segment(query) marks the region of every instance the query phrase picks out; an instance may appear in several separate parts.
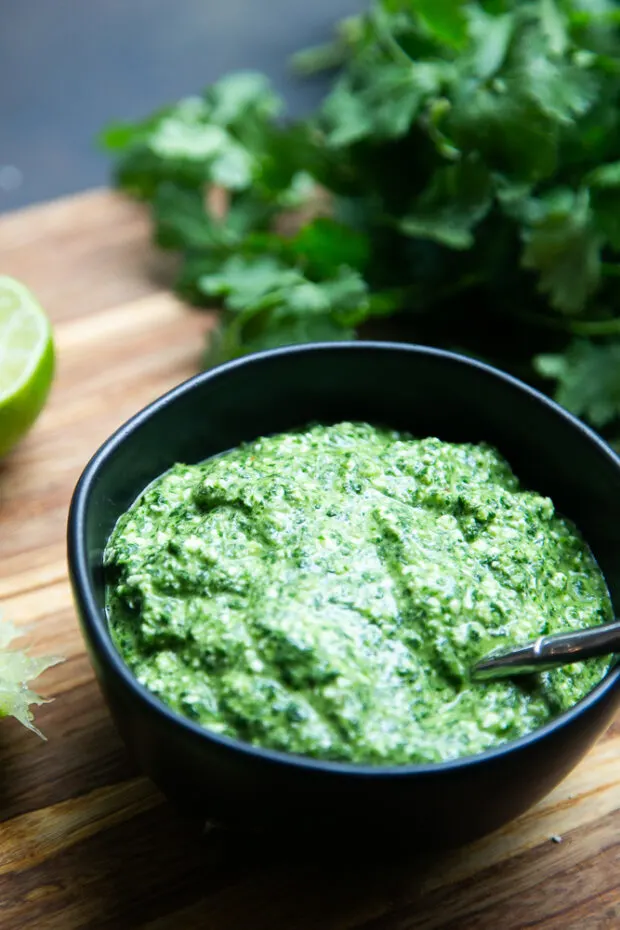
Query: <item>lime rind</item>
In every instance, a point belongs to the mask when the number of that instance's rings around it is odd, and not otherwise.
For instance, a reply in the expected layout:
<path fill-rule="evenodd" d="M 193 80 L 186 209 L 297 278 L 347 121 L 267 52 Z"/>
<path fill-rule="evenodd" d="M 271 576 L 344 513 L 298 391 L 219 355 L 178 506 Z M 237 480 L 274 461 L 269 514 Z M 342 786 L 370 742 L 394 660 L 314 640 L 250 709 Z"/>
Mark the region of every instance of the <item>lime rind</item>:
<path fill-rule="evenodd" d="M 35 373 L 45 352 L 52 335 L 50 323 L 40 306 L 27 289 L 17 281 L 6 276 L 0 276 L 0 405 L 21 391 Z"/>
<path fill-rule="evenodd" d="M 47 399 L 54 375 L 55 357 L 51 324 L 36 300 L 22 284 L 6 276 L 0 276 L 0 456 L 10 451 L 28 431 L 37 418 Z"/>

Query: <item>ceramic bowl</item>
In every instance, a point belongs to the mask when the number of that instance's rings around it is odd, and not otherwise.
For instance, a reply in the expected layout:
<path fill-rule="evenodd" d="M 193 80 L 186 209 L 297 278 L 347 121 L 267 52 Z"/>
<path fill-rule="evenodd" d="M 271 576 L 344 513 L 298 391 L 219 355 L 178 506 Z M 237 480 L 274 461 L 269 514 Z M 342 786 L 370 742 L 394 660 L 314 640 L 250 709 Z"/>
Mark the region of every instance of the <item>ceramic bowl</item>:
<path fill-rule="evenodd" d="M 382 835 L 410 846 L 452 846 L 492 831 L 530 807 L 564 778 L 608 725 L 620 703 L 620 668 L 616 668 L 576 706 L 532 734 L 482 754 L 441 764 L 375 767 L 327 762 L 259 748 L 212 732 L 172 711 L 136 681 L 111 641 L 104 609 L 103 550 L 115 522 L 147 484 L 176 462 L 194 463 L 257 437 L 313 422 L 366 421 L 449 441 L 491 442 L 504 454 L 524 484 L 548 496 L 582 531 L 607 578 L 617 614 L 620 610 L 620 461 L 600 438 L 568 413 L 531 388 L 477 361 L 429 348 L 387 343 L 360 342 L 292 347 L 259 354 L 226 364 L 183 383 L 134 417 L 105 443 L 83 472 L 72 501 L 68 531 L 70 575 L 87 648 L 107 703 L 132 756 L 173 803 L 193 816 L 243 828 L 281 832 L 290 838 Z"/>

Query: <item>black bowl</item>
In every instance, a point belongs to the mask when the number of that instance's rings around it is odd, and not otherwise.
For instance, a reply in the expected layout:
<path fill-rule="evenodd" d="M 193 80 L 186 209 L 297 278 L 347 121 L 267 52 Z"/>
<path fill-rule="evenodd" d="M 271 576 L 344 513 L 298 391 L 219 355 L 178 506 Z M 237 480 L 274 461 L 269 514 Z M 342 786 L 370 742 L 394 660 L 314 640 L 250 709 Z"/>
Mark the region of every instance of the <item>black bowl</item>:
<path fill-rule="evenodd" d="M 617 614 L 620 609 L 620 461 L 600 438 L 561 408 L 527 386 L 483 364 L 453 354 L 416 346 L 362 342 L 287 348 L 248 357 L 190 379 L 141 412 L 106 442 L 84 471 L 72 500 L 68 534 L 70 574 L 89 654 L 115 722 L 136 762 L 177 806 L 195 816 L 234 826 L 281 831 L 292 837 L 309 837 L 337 830 L 339 836 L 386 834 L 411 846 L 458 844 L 493 830 L 528 808 L 564 778 L 606 727 L 620 703 L 620 667 L 613 670 L 580 704 L 530 735 L 482 754 L 442 764 L 378 767 L 332 763 L 262 749 L 212 733 L 173 712 L 137 682 L 112 644 L 104 612 L 103 550 L 115 522 L 148 483 L 178 461 L 194 463 L 259 436 L 282 431 L 312 422 L 365 421 L 453 441 L 487 441 L 498 447 L 527 486 L 549 496 L 582 530 L 607 578 Z"/>

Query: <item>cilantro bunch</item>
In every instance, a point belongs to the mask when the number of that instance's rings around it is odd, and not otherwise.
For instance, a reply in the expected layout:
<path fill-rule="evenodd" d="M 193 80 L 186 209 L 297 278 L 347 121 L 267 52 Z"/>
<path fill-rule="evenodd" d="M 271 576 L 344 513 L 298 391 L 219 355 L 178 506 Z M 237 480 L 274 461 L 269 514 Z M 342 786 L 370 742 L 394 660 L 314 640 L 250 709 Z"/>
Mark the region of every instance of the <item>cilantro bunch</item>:
<path fill-rule="evenodd" d="M 333 68 L 333 86 L 317 113 L 300 123 L 283 120 L 283 104 L 261 74 L 237 73 L 137 124 L 109 126 L 103 142 L 115 159 L 118 185 L 151 205 L 156 242 L 181 256 L 177 290 L 191 302 L 211 306 L 215 297 L 223 304 L 218 336 L 208 351 L 207 364 L 262 348 L 291 343 L 386 333 L 483 357 L 553 392 L 559 401 L 614 438 L 620 419 L 620 4 L 606 0 L 375 0 L 368 13 L 342 21 L 331 44 L 295 56 L 299 71 Z"/>

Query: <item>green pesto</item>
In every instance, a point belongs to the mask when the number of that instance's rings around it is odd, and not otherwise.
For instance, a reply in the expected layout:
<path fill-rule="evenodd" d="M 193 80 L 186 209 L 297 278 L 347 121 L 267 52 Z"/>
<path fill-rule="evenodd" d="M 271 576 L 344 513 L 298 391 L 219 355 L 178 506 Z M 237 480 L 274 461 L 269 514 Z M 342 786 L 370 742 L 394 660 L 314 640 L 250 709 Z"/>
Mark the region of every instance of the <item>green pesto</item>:
<path fill-rule="evenodd" d="M 575 526 L 556 514 L 550 499 L 522 489 L 507 463 L 492 447 L 420 439 L 363 424 L 341 423 L 260 439 L 196 466 L 177 465 L 147 488 L 114 529 L 106 550 L 109 620 L 116 645 L 139 681 L 172 708 L 212 730 L 266 747 L 327 759 L 374 764 L 436 762 L 479 752 L 528 733 L 578 701 L 600 680 L 609 664 L 604 660 L 577 665 L 522 682 L 471 684 L 467 670 L 490 649 L 520 643 L 538 635 L 599 624 L 613 617 L 603 576 Z"/>

